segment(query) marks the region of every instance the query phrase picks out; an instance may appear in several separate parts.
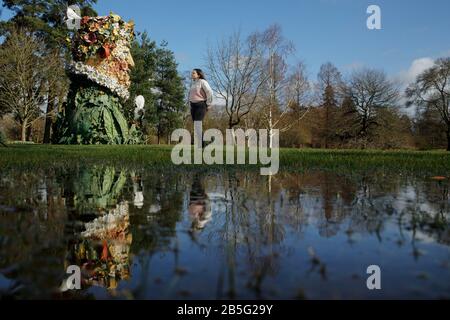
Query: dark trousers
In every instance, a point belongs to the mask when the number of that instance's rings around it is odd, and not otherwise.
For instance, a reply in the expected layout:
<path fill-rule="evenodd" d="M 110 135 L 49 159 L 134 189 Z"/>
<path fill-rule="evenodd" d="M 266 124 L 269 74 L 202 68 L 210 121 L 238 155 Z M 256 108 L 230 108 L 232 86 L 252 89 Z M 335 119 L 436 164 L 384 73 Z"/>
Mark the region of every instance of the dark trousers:
<path fill-rule="evenodd" d="M 207 108 L 206 102 L 204 101 L 200 101 L 202 102 L 192 102 L 190 103 L 191 109 L 191 113 L 192 119 L 194 122 L 199 121 L 203 121 L 204 118 L 206 114 Z M 205 145 L 203 141 L 203 132 L 200 132 L 198 137 L 200 145 L 198 145 L 203 147 Z M 194 125 L 194 132 L 195 130 L 195 123 Z M 194 144 L 194 140 L 193 139 L 192 144 Z"/>
<path fill-rule="evenodd" d="M 205 117 L 206 113 L 207 106 L 205 101 L 200 101 L 202 102 L 190 102 L 191 109 L 190 109 L 193 122 L 194 121 L 203 121 L 204 117 Z"/>

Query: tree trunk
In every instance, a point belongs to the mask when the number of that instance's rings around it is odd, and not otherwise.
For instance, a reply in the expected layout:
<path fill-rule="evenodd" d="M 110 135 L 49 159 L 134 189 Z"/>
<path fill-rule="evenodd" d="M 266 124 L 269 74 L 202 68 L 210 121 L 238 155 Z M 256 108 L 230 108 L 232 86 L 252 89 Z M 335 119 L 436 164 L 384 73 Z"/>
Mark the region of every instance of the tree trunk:
<path fill-rule="evenodd" d="M 273 134 L 274 136 L 273 130 L 271 127 L 269 130 L 269 148 L 272 149 L 273 147 Z"/>
<path fill-rule="evenodd" d="M 275 83 L 275 78 L 274 80 L 275 74 L 274 58 L 274 54 L 271 50 L 270 57 L 270 95 L 269 116 L 269 148 L 272 148 L 272 137 L 273 123 L 272 112 L 272 108 L 275 104 L 276 100 Z"/>
<path fill-rule="evenodd" d="M 363 137 L 367 136 L 366 135 L 366 119 L 367 118 L 363 117 L 362 122 L 362 128 L 361 132 Z"/>
<path fill-rule="evenodd" d="M 230 116 L 228 123 L 228 129 L 232 129 L 233 127 L 232 123 L 232 119 Z"/>
<path fill-rule="evenodd" d="M 272 111 L 272 104 L 270 105 L 269 114 L 269 147 L 271 150 L 272 146 L 272 143 L 273 129 Z"/>
<path fill-rule="evenodd" d="M 27 127 L 28 122 L 26 118 L 22 123 L 21 128 L 21 141 L 24 142 L 26 141 Z"/>
<path fill-rule="evenodd" d="M 450 126 L 448 126 L 447 131 L 447 151 L 450 151 Z"/>
<path fill-rule="evenodd" d="M 32 141 L 32 127 L 33 126 L 29 125 L 26 130 L 26 141 Z"/>
<path fill-rule="evenodd" d="M 328 149 L 328 145 L 329 127 L 329 107 L 330 106 L 326 105 L 325 123 L 325 149 Z"/>
<path fill-rule="evenodd" d="M 53 97 L 51 100 L 49 97 L 49 101 L 47 103 L 46 117 L 45 121 L 45 125 L 43 141 L 44 144 L 49 144 L 50 142 L 51 130 L 52 124 L 52 120 L 50 115 L 54 108 L 54 104 L 50 101 L 53 101 Z"/>

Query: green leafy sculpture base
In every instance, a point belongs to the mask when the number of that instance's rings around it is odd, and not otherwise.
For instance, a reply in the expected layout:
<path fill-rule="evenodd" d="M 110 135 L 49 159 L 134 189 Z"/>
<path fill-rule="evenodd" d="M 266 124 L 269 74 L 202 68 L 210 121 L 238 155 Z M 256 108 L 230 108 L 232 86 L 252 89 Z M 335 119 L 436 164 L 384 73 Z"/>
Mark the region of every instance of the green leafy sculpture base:
<path fill-rule="evenodd" d="M 93 82 L 81 77 L 73 77 L 64 114 L 60 122 L 60 134 L 57 142 L 61 144 L 135 144 L 141 142 L 140 133 L 133 124 L 129 129 L 126 119 L 121 111 L 123 108 L 119 98 L 107 89 Z"/>

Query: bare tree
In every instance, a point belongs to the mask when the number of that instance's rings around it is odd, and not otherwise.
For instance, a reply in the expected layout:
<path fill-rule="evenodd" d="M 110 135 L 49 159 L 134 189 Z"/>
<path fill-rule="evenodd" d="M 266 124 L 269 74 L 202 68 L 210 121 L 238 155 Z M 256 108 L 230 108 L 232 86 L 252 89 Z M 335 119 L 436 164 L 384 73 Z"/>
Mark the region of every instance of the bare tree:
<path fill-rule="evenodd" d="M 342 77 L 340 72 L 339 71 L 336 66 L 335 66 L 330 62 L 328 62 L 321 65 L 320 70 L 317 77 L 318 83 L 318 88 L 321 93 L 325 91 L 327 87 L 331 86 L 336 88 L 340 85 L 342 81 Z"/>
<path fill-rule="evenodd" d="M 436 111 L 445 125 L 447 141 L 447 151 L 450 151 L 450 57 L 438 59 L 433 66 L 419 75 L 414 83 L 409 86 L 406 91 L 406 94 L 409 99 L 407 103 L 409 105 L 415 104 L 426 111 L 429 109 Z"/>
<path fill-rule="evenodd" d="M 351 99 L 356 111 L 356 118 L 359 123 L 359 133 L 360 137 L 367 137 L 372 127 L 378 125 L 377 118 L 377 110 L 381 108 L 393 107 L 397 104 L 399 96 L 398 88 L 389 80 L 387 78 L 384 72 L 371 69 L 363 69 L 353 73 L 347 85 L 345 85 L 344 92 Z"/>
<path fill-rule="evenodd" d="M 51 59 L 53 67 L 50 71 L 48 69 L 47 78 L 48 83 L 47 88 L 46 101 L 47 105 L 45 117 L 45 125 L 44 130 L 43 143 L 47 144 L 51 142 L 51 131 L 54 120 L 61 111 L 62 106 L 66 99 L 69 88 L 69 78 L 65 75 L 64 62 L 64 56 L 56 49 L 52 49 L 48 54 L 48 59 Z"/>
<path fill-rule="evenodd" d="M 287 80 L 285 88 L 285 95 L 283 99 L 283 105 L 281 105 L 281 110 L 272 122 L 272 128 L 276 128 L 280 130 L 280 132 L 286 132 L 299 123 L 306 115 L 310 109 L 308 105 L 308 93 L 310 89 L 310 85 L 306 74 L 305 65 L 300 61 L 292 70 L 290 74 L 287 76 Z"/>
<path fill-rule="evenodd" d="M 260 66 L 265 74 L 264 93 L 260 98 L 261 110 L 261 115 L 266 127 L 269 131 L 269 146 L 272 147 L 273 130 L 277 129 L 283 132 L 288 130 L 299 121 L 290 121 L 286 116 L 294 113 L 297 120 L 300 120 L 306 113 L 308 109 L 304 110 L 300 108 L 301 104 L 300 100 L 308 89 L 306 74 L 304 69 L 304 65 L 300 63 L 295 67 L 293 72 L 289 77 L 288 72 L 288 66 L 285 59 L 296 51 L 292 42 L 284 38 L 280 25 L 274 24 L 261 33 L 256 33 L 256 37 L 259 38 L 264 50 L 264 54 L 262 62 Z M 296 94 L 297 103 L 297 108 L 294 108 L 293 99 Z"/>
<path fill-rule="evenodd" d="M 207 68 L 209 72 L 210 81 L 217 96 L 224 102 L 226 111 L 228 118 L 228 128 L 232 128 L 240 124 L 243 119 L 248 115 L 254 106 L 260 89 L 265 80 L 264 76 L 259 67 L 260 58 L 261 54 L 257 37 L 251 35 L 245 42 L 238 31 L 237 32 L 218 43 L 216 47 L 209 47 L 207 57 Z"/>
<path fill-rule="evenodd" d="M 26 134 L 27 130 L 38 117 L 42 116 L 42 112 L 40 108 L 48 99 L 47 94 L 49 88 L 55 87 L 60 80 L 54 74 L 56 69 L 60 68 L 60 61 L 48 53 L 43 42 L 34 36 L 27 32 L 22 30 L 13 30 L 2 45 L 0 47 L 0 107 L 4 113 L 12 113 L 14 118 L 21 128 L 21 137 L 22 141 L 26 141 Z"/>
<path fill-rule="evenodd" d="M 310 85 L 306 73 L 306 68 L 303 62 L 298 62 L 292 69 L 291 73 L 288 77 L 288 85 L 286 89 L 286 93 L 288 98 L 288 105 L 294 104 L 299 107 L 304 107 L 304 104 L 307 97 L 307 93 L 310 89 Z"/>

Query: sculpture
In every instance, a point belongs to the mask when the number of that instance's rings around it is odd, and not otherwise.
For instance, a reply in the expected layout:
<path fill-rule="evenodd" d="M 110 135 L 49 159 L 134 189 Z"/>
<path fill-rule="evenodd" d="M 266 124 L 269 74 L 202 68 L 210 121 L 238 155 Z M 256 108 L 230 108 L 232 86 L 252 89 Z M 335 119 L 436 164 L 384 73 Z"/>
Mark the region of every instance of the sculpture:
<path fill-rule="evenodd" d="M 122 111 L 122 103 L 129 98 L 130 77 L 129 73 L 134 64 L 130 51 L 130 46 L 134 38 L 134 22 L 124 22 L 118 15 L 112 14 L 102 17 L 83 17 L 80 22 L 80 28 L 72 38 L 72 54 L 73 60 L 68 67 L 71 83 L 64 112 L 60 118 L 56 138 L 58 143 L 67 144 L 131 144 L 140 142 L 140 134 L 133 124 L 130 129 Z"/>
<path fill-rule="evenodd" d="M 130 250 L 132 242 L 132 235 L 130 231 L 129 214 L 129 206 L 127 201 L 118 203 L 115 208 L 107 210 L 103 208 L 103 214 L 92 221 L 84 223 L 85 230 L 80 234 L 78 238 L 71 243 L 66 262 L 66 265 L 73 265 L 80 266 L 82 271 L 82 280 L 83 286 L 89 286 L 94 285 L 112 289 L 116 288 L 120 280 L 125 280 L 130 278 Z M 64 280 L 61 290 L 67 291 Z"/>

